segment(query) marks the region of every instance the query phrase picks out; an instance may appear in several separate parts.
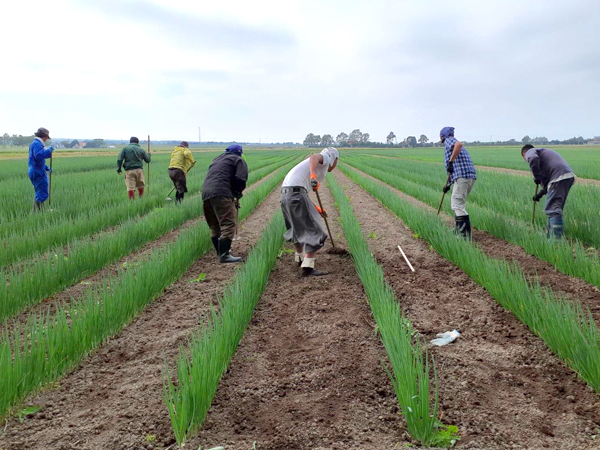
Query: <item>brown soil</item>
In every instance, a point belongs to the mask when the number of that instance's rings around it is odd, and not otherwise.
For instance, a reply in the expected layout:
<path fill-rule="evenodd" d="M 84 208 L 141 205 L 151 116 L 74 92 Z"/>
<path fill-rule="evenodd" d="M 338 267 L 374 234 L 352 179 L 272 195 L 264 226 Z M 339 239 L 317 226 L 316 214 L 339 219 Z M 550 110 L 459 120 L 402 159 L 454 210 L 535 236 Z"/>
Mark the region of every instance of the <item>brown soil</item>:
<path fill-rule="evenodd" d="M 490 166 L 476 165 L 476 168 L 487 171 L 492 171 L 522 176 L 527 176 L 531 177 L 531 172 L 524 170 L 520 170 L 505 168 Z M 584 178 L 577 177 L 577 183 L 586 184 L 590 184 L 600 186 L 600 180 Z M 408 159 L 403 157 L 380 155 L 369 155 L 371 156 L 380 158 L 397 159 Z M 429 163 L 437 164 L 441 165 L 442 163 L 427 161 Z M 413 161 L 419 161 L 411 158 L 407 158 Z"/>
<path fill-rule="evenodd" d="M 179 281 L 167 288 L 162 296 L 150 305 L 135 321 L 86 360 L 71 374 L 62 379 L 56 389 L 50 389 L 28 400 L 26 404 L 41 406 L 41 411 L 21 423 L 15 418 L 10 419 L 5 433 L 0 435 L 0 448 L 13 450 L 50 449 L 62 450 L 71 449 L 129 449 L 166 448 L 175 442 L 163 397 L 163 370 L 165 358 L 172 365 L 180 347 L 198 326 L 239 265 L 218 263 L 214 252 L 210 252 L 194 264 Z M 242 239 L 234 242 L 233 252 L 244 257 L 258 240 L 270 216 L 278 209 L 279 194 L 276 188 L 245 222 L 247 228 L 241 233 Z M 204 283 L 189 283 L 202 272 L 207 274 Z"/>
<path fill-rule="evenodd" d="M 444 347 L 434 347 L 430 350 L 435 359 L 440 386 L 441 411 L 445 423 L 458 425 L 462 439 L 456 447 L 474 449 L 597 449 L 599 444 L 591 439 L 600 424 L 600 398 L 550 352 L 542 341 L 534 335 L 510 313 L 504 310 L 462 271 L 430 249 L 427 242 L 413 238 L 413 233 L 395 216 L 340 172 L 334 175 L 350 197 L 356 215 L 366 237 L 375 233 L 377 239 L 367 238 L 374 254 L 416 328 L 427 341 L 434 338 L 436 333 L 458 328 L 463 334 L 455 343 Z M 412 274 L 396 246 L 400 244 L 417 272 Z"/>
<path fill-rule="evenodd" d="M 31 315 L 46 312 L 54 314 L 58 305 L 69 305 L 73 299 L 80 299 L 89 291 L 92 286 L 105 282 L 110 276 L 114 276 L 124 268 L 123 263 L 132 267 L 139 261 L 150 255 L 152 251 L 163 246 L 176 241 L 181 232 L 196 225 L 200 221 L 204 220 L 203 215 L 185 222 L 179 227 L 174 229 L 155 240 L 147 243 L 137 250 L 123 257 L 116 262 L 104 267 L 94 274 L 69 287 L 63 291 L 45 299 L 40 303 L 29 308 L 13 318 L 0 323 L 0 334 L 6 329 L 18 324 L 24 324 Z M 259 186 L 274 174 L 271 173 L 247 188 L 248 193 Z M 199 212 L 202 213 L 201 197 L 197 194 L 184 201 L 194 201 L 198 203 Z M 245 234 L 246 222 L 240 223 L 240 236 Z"/>
<path fill-rule="evenodd" d="M 541 285 L 551 288 L 556 293 L 571 300 L 581 303 L 583 307 L 590 310 L 597 323 L 600 324 L 600 289 L 579 278 L 567 275 L 557 270 L 554 266 L 527 253 L 523 248 L 496 237 L 484 231 L 473 229 L 473 242 L 492 258 L 503 259 L 517 263 L 522 269 L 526 276 L 532 281 L 539 280 Z M 436 211 L 436 209 L 401 191 L 386 184 L 384 185 L 399 196 L 416 206 L 432 211 Z M 450 226 L 454 226 L 454 218 L 444 213 L 440 214 Z M 361 171 L 360 174 L 382 184 L 382 182 Z"/>
<path fill-rule="evenodd" d="M 371 312 L 350 258 L 321 251 L 318 255 L 317 266 L 330 272 L 328 276 L 309 279 L 298 278 L 298 268 L 293 261 L 293 254 L 287 254 L 279 260 L 248 329 L 221 384 L 200 435 L 190 442 L 190 448 L 210 448 L 221 444 L 227 449 L 251 449 L 255 441 L 259 449 L 279 450 L 306 449 L 392 449 L 397 443 L 402 448 L 406 442 L 404 428 L 393 390 L 380 361 L 387 360 L 386 353 L 375 333 Z M 330 225 L 338 246 L 346 247 L 330 191 L 321 189 L 322 199 L 330 217 Z"/>

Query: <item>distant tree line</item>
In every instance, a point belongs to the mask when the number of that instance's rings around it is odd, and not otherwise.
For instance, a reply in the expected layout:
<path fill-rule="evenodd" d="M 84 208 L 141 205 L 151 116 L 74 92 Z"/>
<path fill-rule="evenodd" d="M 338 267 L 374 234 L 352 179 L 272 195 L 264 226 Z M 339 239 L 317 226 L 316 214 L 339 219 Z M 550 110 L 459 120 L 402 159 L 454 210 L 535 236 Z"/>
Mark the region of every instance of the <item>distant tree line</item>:
<path fill-rule="evenodd" d="M 409 148 L 442 146 L 438 139 L 436 142 L 430 142 L 429 138 L 422 133 L 417 140 L 416 136 L 408 136 L 399 142 L 395 133 L 392 130 L 387 136 L 385 142 L 370 141 L 370 133 L 362 133 L 358 128 L 349 134 L 343 132 L 337 135 L 335 139 L 329 133 L 322 136 L 309 133 L 303 141 L 303 145 L 311 148 L 316 147 L 326 147 L 334 145 L 340 147 L 365 147 L 380 148 L 384 147 Z M 593 139 L 586 139 L 581 136 L 563 140 L 550 140 L 543 136 L 531 138 L 527 134 L 519 141 L 512 139 L 504 141 L 465 141 L 465 145 L 481 146 L 485 145 L 508 146 L 516 146 L 528 144 L 539 145 L 584 145 Z"/>
<path fill-rule="evenodd" d="M 399 143 L 397 142 L 397 138 L 394 132 L 390 132 L 387 137 L 385 143 L 381 142 L 371 141 L 369 133 L 362 133 L 359 129 L 355 129 L 349 134 L 342 132 L 337 135 L 335 139 L 329 133 L 322 136 L 309 133 L 304 140 L 302 144 L 310 148 L 334 146 L 343 147 L 416 147 L 434 146 L 429 141 L 426 135 L 421 134 L 418 140 L 415 136 L 409 136 Z"/>

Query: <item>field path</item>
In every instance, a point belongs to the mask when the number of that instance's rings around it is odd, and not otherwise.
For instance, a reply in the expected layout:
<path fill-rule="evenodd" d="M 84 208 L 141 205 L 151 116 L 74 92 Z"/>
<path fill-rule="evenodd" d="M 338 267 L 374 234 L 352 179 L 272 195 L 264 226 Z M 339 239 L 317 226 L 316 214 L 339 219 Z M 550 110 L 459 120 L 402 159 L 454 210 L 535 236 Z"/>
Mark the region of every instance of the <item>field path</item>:
<path fill-rule="evenodd" d="M 541 285 L 551 288 L 554 292 L 570 299 L 575 302 L 581 303 L 583 307 L 590 310 L 596 322 L 600 327 L 600 289 L 579 278 L 567 275 L 557 270 L 554 266 L 527 253 L 523 248 L 496 237 L 484 231 L 473 229 L 473 242 L 490 257 L 516 262 L 531 281 L 538 279 Z M 366 177 L 383 185 L 400 197 L 421 208 L 431 211 L 437 211 L 436 209 L 405 193 L 355 168 L 351 168 Z M 450 227 L 454 227 L 454 218 L 441 211 L 440 214 Z"/>
<path fill-rule="evenodd" d="M 492 166 L 488 166 L 476 164 L 476 168 L 481 170 L 498 172 L 510 174 L 515 175 L 532 177 L 531 172 L 526 170 L 519 170 Z M 586 184 L 590 184 L 600 186 L 600 180 L 585 178 L 577 177 L 577 183 Z M 368 155 L 380 158 L 397 159 L 408 159 L 412 161 L 419 161 L 418 159 L 410 158 L 404 158 L 395 156 L 377 155 L 368 154 Z M 441 165 L 443 162 L 437 162 L 425 161 L 429 163 Z"/>
<path fill-rule="evenodd" d="M 331 247 L 328 241 L 325 249 L 318 254 L 317 267 L 330 272 L 328 276 L 309 279 L 298 278 L 299 270 L 293 259 L 293 254 L 287 254 L 279 259 L 246 333 L 223 379 L 200 435 L 189 443 L 190 448 L 196 449 L 200 443 L 203 449 L 221 445 L 228 449 L 252 449 L 255 440 L 257 449 L 281 450 L 354 449 L 392 449 L 397 444 L 403 447 L 406 442 L 404 427 L 390 381 L 380 363 L 388 358 L 374 329 L 375 325 L 362 286 L 349 256 L 329 255 L 325 250 Z M 320 192 L 330 219 L 335 243 L 345 248 L 345 239 L 337 221 L 338 213 L 329 190 L 324 187 Z"/>
<path fill-rule="evenodd" d="M 153 250 L 176 241 L 181 232 L 196 225 L 200 221 L 204 221 L 201 196 L 201 192 L 183 201 L 197 202 L 199 216 L 185 222 L 180 226 L 164 234 L 159 238 L 144 245 L 137 250 L 104 267 L 92 275 L 71 286 L 63 291 L 52 296 L 35 305 L 3 323 L 0 322 L 0 333 L 18 323 L 22 324 L 26 322 L 28 317 L 34 314 L 38 314 L 43 311 L 49 311 L 54 314 L 58 305 L 69 305 L 73 299 L 79 299 L 87 293 L 91 286 L 105 282 L 109 276 L 115 276 L 123 268 L 123 264 L 134 265 L 136 261 L 140 261 L 150 254 Z M 249 192 L 258 187 L 275 173 L 278 169 L 250 186 L 245 192 Z M 241 235 L 245 233 L 246 220 L 239 225 L 239 230 Z"/>
<path fill-rule="evenodd" d="M 41 411 L 20 424 L 17 418 L 10 418 L 5 434 L 0 434 L 0 448 L 15 450 L 59 450 L 140 449 L 169 447 L 175 442 L 166 406 L 163 401 L 163 371 L 165 358 L 172 367 L 179 348 L 198 326 L 239 266 L 235 264 L 218 264 L 215 253 L 212 251 L 194 263 L 181 279 L 165 290 L 163 296 L 154 301 L 136 320 L 82 363 L 79 369 L 60 380 L 58 388 L 46 391 L 27 400 L 27 404 L 42 406 Z M 258 240 L 270 217 L 279 210 L 279 189 L 275 189 L 244 222 L 245 228 L 241 234 L 242 239 L 234 242 L 233 252 L 245 257 Z M 206 280 L 201 283 L 189 283 L 190 279 L 196 278 L 200 272 L 206 273 Z"/>
<path fill-rule="evenodd" d="M 403 222 L 342 173 L 337 171 L 335 178 L 346 191 L 372 251 L 415 327 L 425 339 L 430 340 L 438 333 L 458 328 L 463 336 L 450 346 L 431 348 L 440 381 L 441 412 L 445 423 L 458 425 L 462 438 L 456 448 L 475 449 L 522 449 L 563 448 L 592 449 L 598 446 L 591 438 L 600 423 L 600 397 L 591 391 L 575 374 L 555 357 L 541 340 L 534 335 L 513 315 L 505 310 L 465 273 L 430 249 L 427 242 L 414 238 L 413 233 Z M 397 248 L 400 244 L 417 272 L 411 273 Z"/>

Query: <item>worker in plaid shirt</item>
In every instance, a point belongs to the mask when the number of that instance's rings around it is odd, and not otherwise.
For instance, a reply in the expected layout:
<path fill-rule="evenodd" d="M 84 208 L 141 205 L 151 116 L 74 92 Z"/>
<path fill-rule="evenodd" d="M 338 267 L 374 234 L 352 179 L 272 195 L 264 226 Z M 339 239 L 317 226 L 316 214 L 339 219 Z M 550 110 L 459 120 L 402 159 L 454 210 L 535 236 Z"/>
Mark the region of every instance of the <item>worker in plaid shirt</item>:
<path fill-rule="evenodd" d="M 444 161 L 446 169 L 449 175 L 449 181 L 443 189 L 444 193 L 448 192 L 454 184 L 451 199 L 451 206 L 455 214 L 456 230 L 466 239 L 471 239 L 471 226 L 468 213 L 465 208 L 467 198 L 472 189 L 476 179 L 476 173 L 474 165 L 468 152 L 461 142 L 454 137 L 454 127 L 444 127 L 440 133 L 441 142 L 445 144 Z"/>

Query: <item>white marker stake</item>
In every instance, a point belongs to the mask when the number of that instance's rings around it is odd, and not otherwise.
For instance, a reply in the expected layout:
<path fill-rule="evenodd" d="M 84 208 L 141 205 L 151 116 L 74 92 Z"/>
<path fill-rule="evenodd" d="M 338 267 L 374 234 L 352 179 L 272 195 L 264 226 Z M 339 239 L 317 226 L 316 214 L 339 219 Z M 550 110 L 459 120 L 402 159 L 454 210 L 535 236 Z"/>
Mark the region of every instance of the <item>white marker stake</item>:
<path fill-rule="evenodd" d="M 401 253 L 405 260 L 412 272 L 416 272 L 415 271 L 413 267 L 408 259 L 399 244 L 398 247 Z"/>

